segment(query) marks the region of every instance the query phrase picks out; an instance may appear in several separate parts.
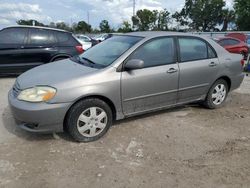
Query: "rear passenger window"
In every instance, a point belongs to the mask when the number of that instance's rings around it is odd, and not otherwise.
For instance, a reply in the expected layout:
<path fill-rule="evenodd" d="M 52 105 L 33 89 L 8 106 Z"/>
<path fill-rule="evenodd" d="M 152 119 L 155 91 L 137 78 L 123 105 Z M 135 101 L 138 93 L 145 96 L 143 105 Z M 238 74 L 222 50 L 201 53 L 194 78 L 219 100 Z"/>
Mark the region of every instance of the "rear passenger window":
<path fill-rule="evenodd" d="M 69 36 L 68 33 L 57 31 L 55 31 L 55 34 L 57 38 L 58 43 L 64 43 L 68 41 L 69 40 Z"/>
<path fill-rule="evenodd" d="M 217 56 L 214 50 L 209 46 L 208 47 L 208 58 L 212 59 L 210 58 L 216 58 Z"/>
<path fill-rule="evenodd" d="M 144 61 L 144 67 L 151 67 L 155 66 L 164 65 L 172 63 L 175 63 L 176 58 L 175 53 L 174 46 L 174 42 L 173 38 L 160 38 L 149 42 L 144 45 L 140 47 L 131 55 L 129 59 L 140 59 Z"/>
<path fill-rule="evenodd" d="M 31 29 L 30 32 L 30 43 L 36 45 L 40 45 L 51 44 L 55 43 L 55 39 L 54 38 L 53 33 L 48 30 L 44 29 Z"/>
<path fill-rule="evenodd" d="M 27 29 L 23 28 L 8 28 L 10 29 L 5 29 L 0 32 L 0 44 L 18 44 L 22 45 L 23 44 L 27 33 Z"/>
<path fill-rule="evenodd" d="M 196 60 L 205 59 L 208 57 L 208 52 L 207 45 L 204 41 L 194 38 L 180 38 L 179 41 L 180 53 L 180 57 L 182 62 L 188 61 L 192 61 Z"/>

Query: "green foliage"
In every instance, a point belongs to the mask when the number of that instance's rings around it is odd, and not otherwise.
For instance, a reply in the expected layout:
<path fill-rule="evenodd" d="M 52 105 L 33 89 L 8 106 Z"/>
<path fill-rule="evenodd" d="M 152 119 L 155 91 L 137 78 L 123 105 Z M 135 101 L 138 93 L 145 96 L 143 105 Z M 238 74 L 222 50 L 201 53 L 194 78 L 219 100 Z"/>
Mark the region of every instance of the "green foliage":
<path fill-rule="evenodd" d="M 68 31 L 72 31 L 71 27 L 66 23 L 64 22 L 58 22 L 54 25 L 56 25 L 56 28 Z"/>
<path fill-rule="evenodd" d="M 235 0 L 235 4 L 234 6 L 236 14 L 236 22 L 238 29 L 243 31 L 250 30 L 250 0 Z"/>
<path fill-rule="evenodd" d="M 131 24 L 127 21 L 123 21 L 122 25 L 121 26 L 117 31 L 118 32 L 125 33 L 132 32 L 132 28 Z"/>
<path fill-rule="evenodd" d="M 111 28 L 108 21 L 106 20 L 102 20 L 99 26 L 100 27 L 100 31 L 104 33 L 108 33 L 112 32 Z"/>
<path fill-rule="evenodd" d="M 90 33 L 92 30 L 91 25 L 88 24 L 84 21 L 80 21 L 79 23 L 74 26 L 73 27 L 74 32 L 79 33 Z"/>
<path fill-rule="evenodd" d="M 228 28 L 229 23 L 234 23 L 235 21 L 235 12 L 234 10 L 224 9 L 223 9 L 222 13 L 222 17 L 220 22 L 219 23 L 219 24 L 223 24 L 223 26 L 221 30 L 222 31 L 227 31 L 228 29 Z"/>
<path fill-rule="evenodd" d="M 209 31 L 214 30 L 216 26 L 221 20 L 223 12 L 223 7 L 225 6 L 225 2 L 222 0 L 186 0 L 185 3 L 184 7 L 181 11 L 174 14 L 173 16 L 176 20 L 176 21 L 181 23 L 181 25 L 187 25 L 193 29 L 198 31 L 200 30 L 205 31 Z"/>
<path fill-rule="evenodd" d="M 134 15 L 132 18 L 132 20 L 133 24 L 136 30 L 144 31 L 151 30 L 168 30 L 168 25 L 170 21 L 170 13 L 165 9 L 161 11 L 155 10 L 151 11 L 147 9 L 142 9 L 144 10 L 138 10 L 135 17 Z"/>

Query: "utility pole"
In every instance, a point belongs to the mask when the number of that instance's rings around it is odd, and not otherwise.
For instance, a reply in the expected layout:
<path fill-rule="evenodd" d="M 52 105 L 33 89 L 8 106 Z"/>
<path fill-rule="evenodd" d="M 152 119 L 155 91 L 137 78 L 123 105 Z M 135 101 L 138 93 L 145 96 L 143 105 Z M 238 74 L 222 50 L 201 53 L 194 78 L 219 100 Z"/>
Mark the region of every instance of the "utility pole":
<path fill-rule="evenodd" d="M 133 0 L 133 16 L 135 16 L 135 10 L 136 0 Z"/>
<path fill-rule="evenodd" d="M 136 0 L 133 0 L 133 18 L 135 15 L 135 10 Z M 134 23 L 132 23 L 132 29 L 134 32 Z"/>
<path fill-rule="evenodd" d="M 89 21 L 90 23 L 89 16 L 89 11 L 87 11 L 87 20 L 88 24 L 90 24 Z"/>

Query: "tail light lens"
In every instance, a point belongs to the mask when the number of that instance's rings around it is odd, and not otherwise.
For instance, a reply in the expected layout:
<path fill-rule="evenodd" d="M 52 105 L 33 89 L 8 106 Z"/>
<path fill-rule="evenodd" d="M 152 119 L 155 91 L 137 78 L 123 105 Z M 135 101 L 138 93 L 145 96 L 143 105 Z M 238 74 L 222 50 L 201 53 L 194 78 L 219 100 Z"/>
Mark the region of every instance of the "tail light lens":
<path fill-rule="evenodd" d="M 241 60 L 241 65 L 244 66 L 245 62 L 244 63 L 244 59 Z"/>
<path fill-rule="evenodd" d="M 80 54 L 84 52 L 84 50 L 82 46 L 80 45 L 79 45 L 75 47 L 77 48 L 76 49 Z"/>

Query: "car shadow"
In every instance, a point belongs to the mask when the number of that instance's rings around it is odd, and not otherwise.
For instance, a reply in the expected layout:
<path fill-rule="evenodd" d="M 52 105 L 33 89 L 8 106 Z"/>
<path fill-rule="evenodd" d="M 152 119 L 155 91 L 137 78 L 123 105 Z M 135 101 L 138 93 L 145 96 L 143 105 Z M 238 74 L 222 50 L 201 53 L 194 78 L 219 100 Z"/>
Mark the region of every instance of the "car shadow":
<path fill-rule="evenodd" d="M 15 135 L 20 138 L 24 139 L 28 141 L 34 141 L 53 140 L 62 139 L 67 141 L 74 142 L 75 142 L 66 132 L 62 133 L 51 134 L 31 133 L 20 128 L 16 123 L 11 113 L 9 106 L 7 106 L 4 110 L 2 114 L 2 118 L 4 127 L 8 132 Z M 180 106 L 167 109 L 148 113 L 127 118 L 122 120 L 118 120 L 114 122 L 113 126 L 117 126 L 121 125 L 125 123 L 129 123 L 131 121 L 148 118 L 149 117 L 156 116 L 164 114 L 182 111 L 189 107 L 200 108 L 200 109 L 204 108 L 202 107 L 198 104 L 190 104 L 188 105 Z"/>
<path fill-rule="evenodd" d="M 121 124 L 126 123 L 130 121 L 136 121 L 134 120 L 144 119 L 149 117 L 156 116 L 164 114 L 172 113 L 182 111 L 188 108 L 189 107 L 191 107 L 199 109 L 203 109 L 205 108 L 196 103 L 191 104 L 186 105 L 173 107 L 156 111 L 152 112 L 150 112 L 143 114 L 130 117 L 120 120 L 115 121 L 113 126 L 119 126 Z"/>

